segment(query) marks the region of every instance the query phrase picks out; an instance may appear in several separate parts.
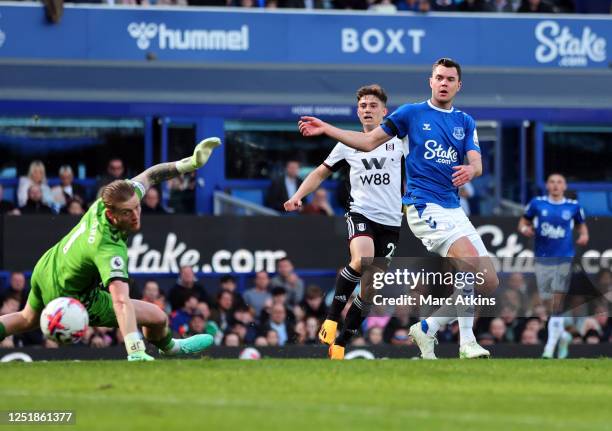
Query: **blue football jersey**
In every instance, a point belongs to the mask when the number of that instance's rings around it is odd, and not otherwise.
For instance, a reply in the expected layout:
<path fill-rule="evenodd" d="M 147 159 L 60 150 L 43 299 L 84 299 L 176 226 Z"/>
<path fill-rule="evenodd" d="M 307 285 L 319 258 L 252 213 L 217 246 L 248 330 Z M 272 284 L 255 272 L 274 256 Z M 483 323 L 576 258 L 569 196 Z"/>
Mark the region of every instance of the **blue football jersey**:
<path fill-rule="evenodd" d="M 453 167 L 464 164 L 465 156 L 470 149 L 480 152 L 475 122 L 471 116 L 454 108 L 447 110 L 436 107 L 428 100 L 421 103 L 403 105 L 386 118 L 381 126 L 388 135 L 407 139 L 409 152 L 406 161 L 407 190 L 402 202 L 409 205 L 414 204 L 421 212 L 427 203 L 434 203 L 446 208 L 459 208 L 460 204 L 457 187 L 452 184 Z"/>
<path fill-rule="evenodd" d="M 524 217 L 533 223 L 535 231 L 535 257 L 574 257 L 573 229 L 575 224 L 581 224 L 585 222 L 585 218 L 584 211 L 576 200 L 564 199 L 558 202 L 551 201 L 547 196 L 533 198 L 525 209 Z"/>

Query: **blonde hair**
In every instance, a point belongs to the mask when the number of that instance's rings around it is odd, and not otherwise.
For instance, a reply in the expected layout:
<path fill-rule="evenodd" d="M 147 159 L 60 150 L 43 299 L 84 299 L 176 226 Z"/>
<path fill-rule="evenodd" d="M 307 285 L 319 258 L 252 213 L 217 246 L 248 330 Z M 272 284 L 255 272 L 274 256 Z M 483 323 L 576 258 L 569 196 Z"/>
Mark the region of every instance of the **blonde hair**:
<path fill-rule="evenodd" d="M 30 180 L 32 179 L 33 171 L 36 169 L 41 169 L 42 171 L 42 183 L 46 183 L 47 182 L 46 175 L 46 170 L 44 165 L 42 161 L 38 160 L 35 160 L 30 163 L 28 171 L 28 175 L 27 175 Z"/>
<path fill-rule="evenodd" d="M 106 208 L 110 210 L 114 209 L 116 204 L 128 201 L 130 199 L 134 196 L 135 192 L 133 185 L 124 180 L 115 180 L 103 188 L 101 194 L 101 198 Z"/>

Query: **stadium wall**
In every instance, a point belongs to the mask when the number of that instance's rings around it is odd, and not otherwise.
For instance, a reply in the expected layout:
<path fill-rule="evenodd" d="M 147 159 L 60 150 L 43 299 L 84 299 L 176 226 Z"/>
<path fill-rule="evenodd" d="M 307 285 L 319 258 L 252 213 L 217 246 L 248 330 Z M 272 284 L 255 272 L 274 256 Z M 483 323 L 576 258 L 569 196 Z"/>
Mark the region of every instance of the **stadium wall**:
<path fill-rule="evenodd" d="M 276 260 L 289 255 L 297 269 L 335 269 L 348 259 L 345 218 L 307 216 L 285 217 L 249 217 L 143 216 L 142 231 L 129 239 L 129 273 L 177 273 L 180 265 L 190 265 L 201 273 L 250 273 L 261 270 L 274 272 Z M 0 219 L 1 260 L 0 268 L 11 270 L 31 270 L 40 256 L 71 229 L 79 219 L 61 215 L 53 217 L 26 215 L 20 217 L 6 216 Z M 532 245 L 516 232 L 517 218 L 507 217 L 471 217 L 490 252 L 502 259 L 502 270 L 510 271 L 521 266 L 521 256 L 531 256 Z M 612 218 L 597 217 L 588 219 L 591 240 L 587 249 L 577 250 L 578 255 L 582 255 L 586 271 L 594 273 L 601 267 L 612 268 L 612 246 L 609 233 L 612 229 Z M 425 255 L 424 248 L 404 224 L 395 257 L 417 257 Z"/>
<path fill-rule="evenodd" d="M 0 362 L 19 361 L 29 362 L 36 361 L 61 360 L 125 360 L 125 349 L 122 345 L 101 349 L 95 349 L 79 346 L 70 346 L 59 349 L 46 349 L 33 347 L 16 349 L 0 349 Z M 206 351 L 205 357 L 229 359 L 249 359 L 272 358 L 297 359 L 301 358 L 320 359 L 327 359 L 327 346 L 319 345 L 315 346 L 259 347 L 240 348 L 214 346 Z M 374 346 L 351 347 L 347 348 L 345 359 L 416 359 L 420 356 L 416 346 L 392 346 L 388 345 Z M 524 345 L 510 343 L 487 346 L 494 358 L 541 358 L 542 346 L 538 345 Z M 571 345 L 569 358 L 589 358 L 612 357 L 612 343 L 593 344 Z M 436 355 L 440 358 L 457 358 L 458 346 L 451 344 L 441 344 L 436 347 Z M 155 356 L 156 352 L 151 351 Z"/>

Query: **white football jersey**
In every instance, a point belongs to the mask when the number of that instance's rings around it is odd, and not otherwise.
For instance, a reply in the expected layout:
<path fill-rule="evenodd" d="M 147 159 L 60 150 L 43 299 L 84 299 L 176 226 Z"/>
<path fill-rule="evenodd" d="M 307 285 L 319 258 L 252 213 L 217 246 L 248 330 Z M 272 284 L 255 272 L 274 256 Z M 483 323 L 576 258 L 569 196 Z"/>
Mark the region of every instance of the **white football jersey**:
<path fill-rule="evenodd" d="M 402 180 L 404 173 L 404 166 L 403 161 L 407 154 L 408 148 L 405 142 L 397 138 L 393 138 L 368 153 L 359 151 L 338 142 L 323 164 L 334 172 L 344 167 L 349 167 L 350 197 L 350 212 L 356 212 L 377 223 L 390 226 L 401 226 L 402 214 Z"/>

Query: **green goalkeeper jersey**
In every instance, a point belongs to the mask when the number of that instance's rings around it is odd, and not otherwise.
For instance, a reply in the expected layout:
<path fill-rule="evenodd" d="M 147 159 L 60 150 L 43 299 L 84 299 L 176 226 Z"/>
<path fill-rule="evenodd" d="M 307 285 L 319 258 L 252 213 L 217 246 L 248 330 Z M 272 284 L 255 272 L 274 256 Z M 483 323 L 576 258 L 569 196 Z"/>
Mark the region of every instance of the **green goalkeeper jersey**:
<path fill-rule="evenodd" d="M 102 200 L 98 199 L 91 206 L 75 227 L 60 241 L 45 253 L 36 265 L 32 277 L 32 287 L 40 290 L 42 304 L 30 304 L 37 310 L 54 298 L 64 296 L 76 298 L 85 304 L 89 303 L 100 285 L 107 287 L 114 280 L 128 281 L 127 234 L 119 231 L 110 223 L 105 214 L 106 209 Z M 134 182 L 134 187 L 140 199 L 144 193 L 144 186 Z"/>

